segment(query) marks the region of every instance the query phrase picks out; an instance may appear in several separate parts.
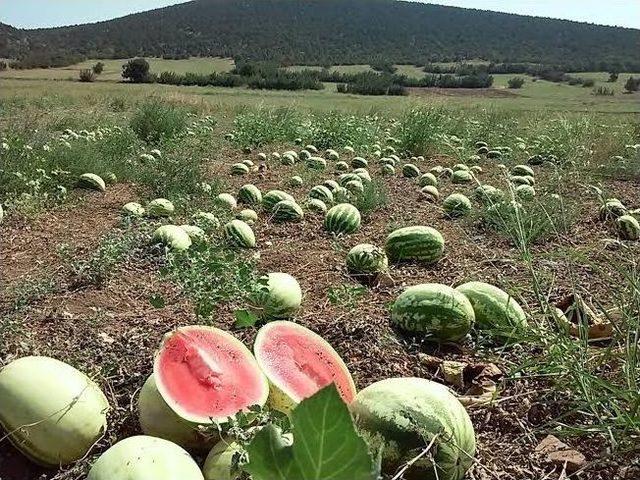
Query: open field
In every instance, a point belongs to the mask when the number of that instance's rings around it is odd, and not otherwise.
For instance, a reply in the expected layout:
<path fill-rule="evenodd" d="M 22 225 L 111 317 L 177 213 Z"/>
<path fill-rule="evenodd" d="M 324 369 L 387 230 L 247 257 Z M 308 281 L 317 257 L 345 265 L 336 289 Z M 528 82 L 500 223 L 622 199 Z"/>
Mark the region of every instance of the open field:
<path fill-rule="evenodd" d="M 600 216 L 605 199 L 616 197 L 631 216 L 640 212 L 640 127 L 636 94 L 604 99 L 588 96 L 579 88 L 529 81 L 523 90 L 496 97 L 477 92 L 429 92 L 397 98 L 341 95 L 329 88 L 319 92 L 277 92 L 237 89 L 138 85 L 1 78 L 0 83 L 0 125 L 1 137 L 0 200 L 5 212 L 0 231 L 0 367 L 25 355 L 49 355 L 72 365 L 93 378 L 111 404 L 107 431 L 87 456 L 69 467 L 49 470 L 34 466 L 0 434 L 0 479 L 5 480 L 81 480 L 97 457 L 116 441 L 139 433 L 137 397 L 153 366 L 153 356 L 164 334 L 177 327 L 201 323 L 230 331 L 251 348 L 258 326 L 237 326 L 237 312 L 247 308 L 261 274 L 283 271 L 297 278 L 304 299 L 292 319 L 320 334 L 343 358 L 359 390 L 387 377 L 417 376 L 445 384 L 466 402 L 477 438 L 477 452 L 465 479 L 628 480 L 640 478 L 639 435 L 640 241 L 626 238 L 610 212 Z M 500 327 L 479 323 L 458 341 L 434 342 L 435 333 L 409 333 L 391 322 L 390 306 L 407 287 L 431 282 L 453 287 L 473 280 L 499 286 L 521 305 L 526 319 L 505 343 Z M 430 261 L 390 261 L 390 268 L 376 276 L 353 275 L 344 263 L 349 249 L 365 242 L 383 247 L 390 232 L 415 224 L 433 227 L 444 237 L 444 252 Z M 150 237 L 162 224 L 193 224 L 195 212 L 211 212 L 225 225 L 244 208 L 254 208 L 256 248 L 235 248 L 219 227 L 208 228 L 205 243 L 182 252 L 159 247 Z M 337 163 L 344 160 L 352 172 L 356 154 L 364 158 L 371 182 L 363 174 L 349 192 L 335 189 L 335 203 L 349 202 L 359 209 L 363 221 L 354 233 L 335 235 L 325 230 L 324 215 L 308 209 L 309 189 L 330 180 L 346 183 Z M 254 184 L 263 194 L 275 189 L 287 191 L 305 211 L 302 220 L 283 223 L 261 203 L 230 208 L 219 202 L 218 193 L 237 195 L 244 184 Z M 121 207 L 132 200 L 143 205 L 158 197 L 170 199 L 176 211 L 168 218 L 125 217 Z M 571 334 L 554 308 L 576 294 L 591 310 Z M 436 177 L 438 199 L 421 194 L 420 180 L 403 175 L 408 162 Z M 78 175 L 89 172 L 118 179 L 103 192 L 76 188 Z M 443 201 L 454 192 L 468 197 L 471 210 L 459 216 L 448 214 Z M 533 190 L 518 189 L 513 167 L 531 162 Z M 326 169 L 311 168 L 301 153 L 311 143 L 327 161 Z M 566 444 L 549 453 L 536 447 L 551 433 Z M 477 194 L 478 185 L 493 185 L 503 193 L 490 200 Z M 288 166 L 271 152 L 295 151 L 301 159 Z M 451 176 L 461 163 L 475 170 L 460 183 Z M 605 338 L 591 338 L 587 327 L 596 322 L 607 327 Z M 231 174 L 232 165 L 245 161 L 252 165 L 244 175 Z M 493 153 L 477 155 L 477 142 L 486 142 Z M 395 170 L 384 175 L 384 164 L 395 163 Z M 329 147 L 339 152 L 339 160 L 324 152 Z M 302 185 L 292 185 L 291 177 L 299 175 Z"/>

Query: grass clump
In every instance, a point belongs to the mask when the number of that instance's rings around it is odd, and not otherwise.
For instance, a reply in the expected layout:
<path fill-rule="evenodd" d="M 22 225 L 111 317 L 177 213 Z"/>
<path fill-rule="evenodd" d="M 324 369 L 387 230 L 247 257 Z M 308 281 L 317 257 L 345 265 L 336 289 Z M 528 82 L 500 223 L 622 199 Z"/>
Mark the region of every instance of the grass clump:
<path fill-rule="evenodd" d="M 130 127 L 135 132 L 139 139 L 149 144 L 156 145 L 176 137 L 185 132 L 188 123 L 187 118 L 187 113 L 184 109 L 156 100 L 152 100 L 142 103 L 133 115 L 130 121 Z"/>

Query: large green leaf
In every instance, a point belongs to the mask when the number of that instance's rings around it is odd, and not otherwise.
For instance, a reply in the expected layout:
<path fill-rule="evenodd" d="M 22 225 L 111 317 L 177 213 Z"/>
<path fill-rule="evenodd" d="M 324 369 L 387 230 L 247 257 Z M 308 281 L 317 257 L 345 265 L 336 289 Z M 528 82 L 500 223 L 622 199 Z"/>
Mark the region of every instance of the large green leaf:
<path fill-rule="evenodd" d="M 365 442 L 356 432 L 350 412 L 338 393 L 334 385 L 330 385 L 299 404 L 292 413 L 293 433 L 294 443 L 289 447 L 277 428 L 270 425 L 261 430 L 247 447 L 250 462 L 243 468 L 251 474 L 254 480 L 374 480 L 378 478 L 377 469 Z"/>

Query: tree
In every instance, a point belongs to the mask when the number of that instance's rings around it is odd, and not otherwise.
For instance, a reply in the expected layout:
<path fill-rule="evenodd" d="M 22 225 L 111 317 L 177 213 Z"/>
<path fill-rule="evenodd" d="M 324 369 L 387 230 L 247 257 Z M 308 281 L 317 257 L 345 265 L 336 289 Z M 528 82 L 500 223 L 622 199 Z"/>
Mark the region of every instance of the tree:
<path fill-rule="evenodd" d="M 105 64 L 102 62 L 97 62 L 92 68 L 92 70 L 95 75 L 99 75 L 103 72 Z"/>
<path fill-rule="evenodd" d="M 630 93 L 639 91 L 640 89 L 640 78 L 637 79 L 633 77 L 629 77 L 625 85 L 625 90 Z"/>
<path fill-rule="evenodd" d="M 508 87 L 511 89 L 521 89 L 525 82 L 525 79 L 521 77 L 512 77 L 512 78 L 508 80 Z"/>
<path fill-rule="evenodd" d="M 122 77 L 126 80 L 127 79 L 134 83 L 144 83 L 149 81 L 150 77 L 149 73 L 150 67 L 148 62 L 143 58 L 136 58 L 129 61 L 127 64 L 123 65 Z"/>
<path fill-rule="evenodd" d="M 91 82 L 95 81 L 95 76 L 94 72 L 90 69 L 81 69 L 79 73 L 79 81 L 82 82 Z"/>

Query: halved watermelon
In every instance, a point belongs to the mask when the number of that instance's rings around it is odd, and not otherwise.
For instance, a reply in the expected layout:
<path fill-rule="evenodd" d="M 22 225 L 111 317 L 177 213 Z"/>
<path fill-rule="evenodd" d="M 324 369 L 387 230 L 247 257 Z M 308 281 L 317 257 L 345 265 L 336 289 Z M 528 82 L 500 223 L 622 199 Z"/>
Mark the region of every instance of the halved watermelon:
<path fill-rule="evenodd" d="M 204 424 L 212 422 L 223 423 L 241 411 L 247 411 L 249 406 L 265 404 L 269 393 L 268 383 L 251 353 L 241 342 L 230 334 L 217 328 L 199 325 L 179 328 L 166 335 L 156 355 L 154 366 L 154 374 L 158 390 L 169 407 L 182 418 L 195 423 Z"/>
<path fill-rule="evenodd" d="M 355 384 L 345 364 L 335 350 L 321 337 L 307 328 L 289 321 L 274 321 L 261 328 L 257 335 L 254 345 L 254 353 L 258 364 L 269 380 L 270 386 L 269 404 L 273 409 L 288 413 L 302 400 L 311 396 L 324 387 L 332 383 L 335 384 L 343 400 L 348 404 L 352 402 L 356 394 Z"/>

